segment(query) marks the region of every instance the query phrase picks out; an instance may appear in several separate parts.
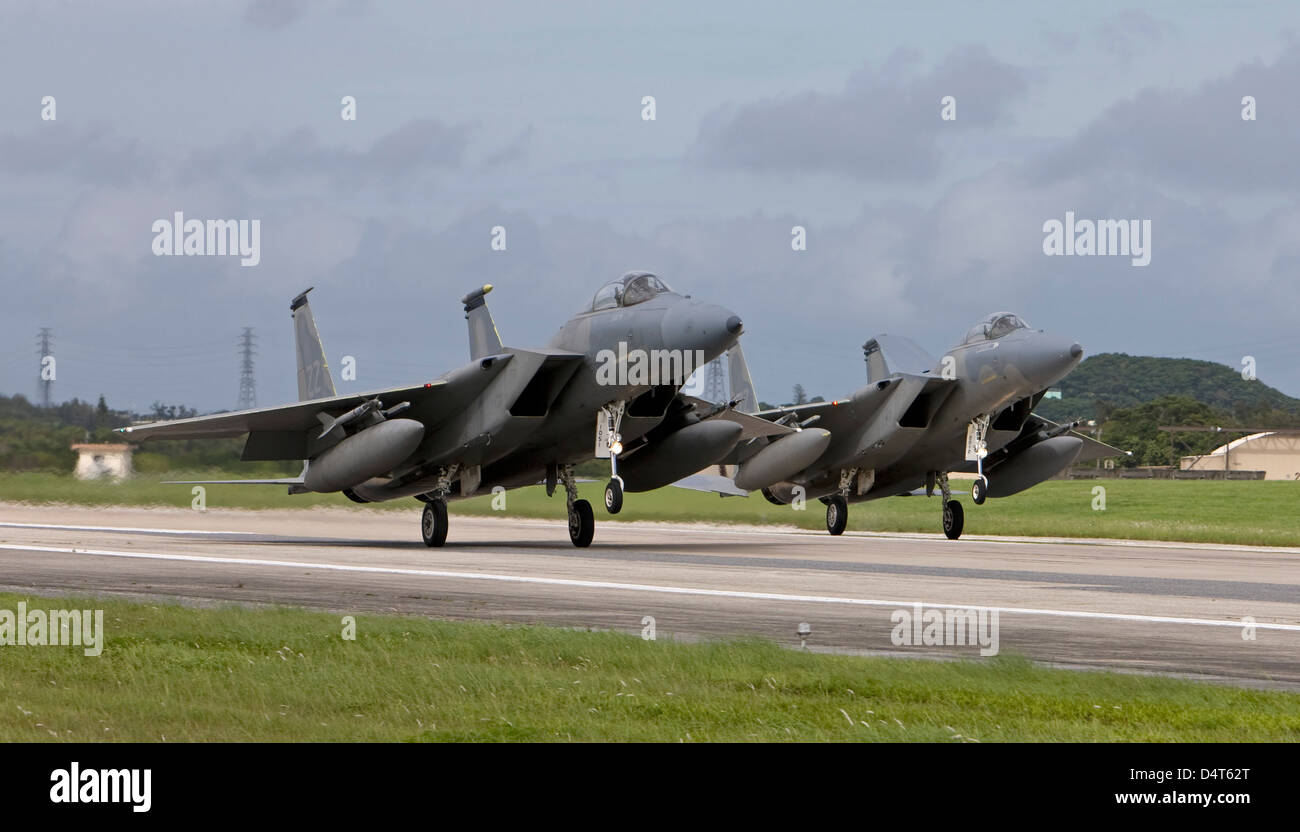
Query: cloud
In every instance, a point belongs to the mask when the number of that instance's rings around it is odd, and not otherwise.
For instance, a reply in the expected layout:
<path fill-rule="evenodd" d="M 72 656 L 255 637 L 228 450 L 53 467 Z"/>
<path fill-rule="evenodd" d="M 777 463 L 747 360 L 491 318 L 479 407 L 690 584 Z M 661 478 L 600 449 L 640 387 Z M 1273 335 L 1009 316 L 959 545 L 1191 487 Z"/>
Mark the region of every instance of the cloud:
<path fill-rule="evenodd" d="M 429 171 L 459 168 L 464 160 L 474 126 L 467 124 L 448 124 L 437 119 L 423 118 L 409 121 L 375 140 L 369 148 L 362 150 L 322 143 L 313 129 L 304 126 L 267 140 L 249 133 L 227 142 L 195 151 L 182 164 L 182 178 L 188 182 L 238 173 L 264 181 L 303 177 L 314 177 L 351 187 L 379 178 L 389 184 Z"/>
<path fill-rule="evenodd" d="M 1207 188 L 1220 192 L 1294 191 L 1300 184 L 1300 165 L 1296 164 L 1296 137 L 1300 135 L 1300 108 L 1295 106 L 1295 84 L 1300 75 L 1300 45 L 1293 44 L 1270 65 L 1258 61 L 1242 65 L 1224 77 L 1209 81 L 1194 89 L 1145 88 L 1108 108 L 1080 131 L 1037 160 L 1030 168 L 1032 175 L 1042 181 L 1097 174 L 1122 172 L 1174 187 Z M 1242 120 L 1244 96 L 1253 96 L 1257 104 L 1257 120 Z"/>
<path fill-rule="evenodd" d="M 739 168 L 753 171 L 838 174 L 878 182 L 911 182 L 931 178 L 941 167 L 940 137 L 947 132 L 1004 123 L 1012 106 L 1028 89 L 1028 72 L 996 59 L 983 47 L 966 47 L 953 52 L 927 72 L 916 71 L 917 53 L 900 50 L 892 54 L 878 70 L 866 66 L 852 75 L 840 93 L 806 92 L 779 98 L 771 98 L 718 110 L 707 116 L 690 154 L 699 163 L 726 168 Z M 952 95 L 957 100 L 957 120 L 947 122 L 940 119 L 941 98 Z"/>
<path fill-rule="evenodd" d="M 1118 59 L 1124 63 L 1129 63 L 1141 51 L 1161 42 L 1166 35 L 1176 32 L 1176 27 L 1152 17 L 1144 12 L 1130 10 L 1122 12 L 1099 23 L 1092 31 L 1092 38 L 1102 52 Z"/>
<path fill-rule="evenodd" d="M 253 0 L 245 9 L 244 21 L 253 27 L 272 31 L 285 29 L 302 18 L 306 11 L 306 0 Z"/>
<path fill-rule="evenodd" d="M 44 122 L 23 134 L 0 134 L 0 172 L 23 177 L 59 175 L 72 177 L 84 182 L 100 184 L 123 184 L 150 177 L 152 160 L 139 140 L 119 136 L 109 125 L 101 123 L 83 125 L 67 124 L 61 121 Z"/>

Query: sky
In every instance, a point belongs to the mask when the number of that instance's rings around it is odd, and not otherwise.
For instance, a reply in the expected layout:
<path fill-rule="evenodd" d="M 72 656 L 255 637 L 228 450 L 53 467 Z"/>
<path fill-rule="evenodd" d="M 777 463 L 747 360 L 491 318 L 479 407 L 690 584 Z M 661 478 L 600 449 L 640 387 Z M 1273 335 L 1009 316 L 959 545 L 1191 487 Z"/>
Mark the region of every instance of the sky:
<path fill-rule="evenodd" d="M 239 392 L 239 332 L 255 329 L 257 403 L 273 406 L 296 398 L 289 300 L 308 286 L 330 364 L 354 357 L 356 380 L 335 379 L 342 393 L 433 379 L 469 360 L 460 296 L 487 282 L 496 286 L 488 300 L 506 344 L 540 346 L 606 282 L 629 270 L 653 270 L 677 291 L 731 307 L 746 321 L 743 343 L 761 399 L 784 402 L 797 382 L 811 395 L 842 396 L 866 383 L 861 345 L 878 333 L 905 335 L 938 356 L 986 313 L 1011 309 L 1036 327 L 1077 338 L 1087 351 L 1202 358 L 1241 368 L 1249 355 L 1260 380 L 1300 397 L 1300 162 L 1300 5 L 1291 3 L 1090 3 L 1062 12 L 1042 3 L 417 3 L 352 0 L 121 0 L 111 3 L 6 0 L 0 17 L 0 393 L 38 396 L 38 329 L 54 330 L 55 400 L 106 398 L 111 407 L 145 411 L 156 400 L 210 411 L 235 407 Z M 243 267 L 238 256 L 156 256 L 154 223 L 180 211 L 188 218 L 259 220 L 260 263 Z M 1048 256 L 1044 223 L 1076 219 L 1150 221 L 1150 264 L 1136 267 L 1128 256 Z M 806 229 L 806 250 L 792 247 L 794 226 Z M 355 98 L 355 119 L 342 118 L 344 96 Z M 505 250 L 492 249 L 496 226 L 505 228 Z M 1243 97 L 1254 98 L 1254 119 L 1243 119 Z"/>

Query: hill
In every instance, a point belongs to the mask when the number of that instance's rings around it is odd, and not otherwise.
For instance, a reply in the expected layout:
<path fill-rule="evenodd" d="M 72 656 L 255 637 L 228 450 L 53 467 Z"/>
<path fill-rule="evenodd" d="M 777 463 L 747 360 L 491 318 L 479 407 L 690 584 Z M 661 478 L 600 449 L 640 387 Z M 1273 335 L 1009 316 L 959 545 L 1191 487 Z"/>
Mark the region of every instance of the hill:
<path fill-rule="evenodd" d="M 1116 409 L 1137 407 L 1170 396 L 1186 397 L 1203 404 L 1235 424 L 1300 425 L 1300 399 L 1293 398 L 1257 380 L 1243 380 L 1240 371 L 1226 365 L 1195 359 L 1135 356 L 1119 353 L 1104 353 L 1087 358 L 1058 385 L 1063 397 L 1041 402 L 1037 412 L 1047 418 L 1060 421 L 1075 419 L 1108 419 Z"/>

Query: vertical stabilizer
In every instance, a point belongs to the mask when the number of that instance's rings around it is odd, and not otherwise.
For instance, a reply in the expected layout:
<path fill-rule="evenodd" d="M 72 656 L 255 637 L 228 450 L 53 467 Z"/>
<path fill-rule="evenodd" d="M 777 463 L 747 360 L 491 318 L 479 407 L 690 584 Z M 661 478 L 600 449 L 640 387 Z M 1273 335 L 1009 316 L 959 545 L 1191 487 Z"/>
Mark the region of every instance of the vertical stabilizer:
<path fill-rule="evenodd" d="M 730 389 L 730 400 L 739 402 L 736 407 L 738 411 L 746 413 L 753 413 L 758 411 L 760 407 L 755 388 L 740 344 L 736 343 L 727 353 L 727 372 Z"/>
<path fill-rule="evenodd" d="M 318 332 L 306 295 L 313 289 L 309 288 L 294 298 L 291 304 L 291 312 L 294 322 L 299 401 L 333 397 L 336 393 Z"/>
<path fill-rule="evenodd" d="M 484 298 L 493 288 L 491 284 L 487 284 L 462 298 L 468 325 L 468 331 L 471 360 L 476 360 L 485 356 L 501 354 L 503 350 L 502 342 Z"/>

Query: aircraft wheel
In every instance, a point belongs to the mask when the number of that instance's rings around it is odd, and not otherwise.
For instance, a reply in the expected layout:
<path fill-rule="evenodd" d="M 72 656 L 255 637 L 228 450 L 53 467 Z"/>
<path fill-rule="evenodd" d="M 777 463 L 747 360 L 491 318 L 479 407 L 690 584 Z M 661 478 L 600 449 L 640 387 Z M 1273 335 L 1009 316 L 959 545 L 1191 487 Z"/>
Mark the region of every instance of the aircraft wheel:
<path fill-rule="evenodd" d="M 988 484 L 986 477 L 976 478 L 973 484 L 971 494 L 973 502 L 977 505 L 981 505 L 986 501 Z"/>
<path fill-rule="evenodd" d="M 442 500 L 436 499 L 425 503 L 421 520 L 421 530 L 423 541 L 427 547 L 442 547 L 445 543 L 447 536 L 449 523 L 446 503 Z"/>
<path fill-rule="evenodd" d="M 956 500 L 950 500 L 944 505 L 942 520 L 944 533 L 948 539 L 955 540 L 959 538 L 962 533 L 964 524 L 964 512 L 961 504 Z"/>
<path fill-rule="evenodd" d="M 585 500 L 576 500 L 569 516 L 569 531 L 572 543 L 578 548 L 587 548 L 591 543 L 594 536 L 594 515 L 590 503 Z"/>
<path fill-rule="evenodd" d="M 843 496 L 836 495 L 827 500 L 826 522 L 828 533 L 837 536 L 843 533 L 847 526 L 847 502 Z"/>
<path fill-rule="evenodd" d="M 605 506 L 609 514 L 617 514 L 622 510 L 624 494 L 621 481 L 617 479 L 612 479 L 607 485 L 605 491 Z"/>

